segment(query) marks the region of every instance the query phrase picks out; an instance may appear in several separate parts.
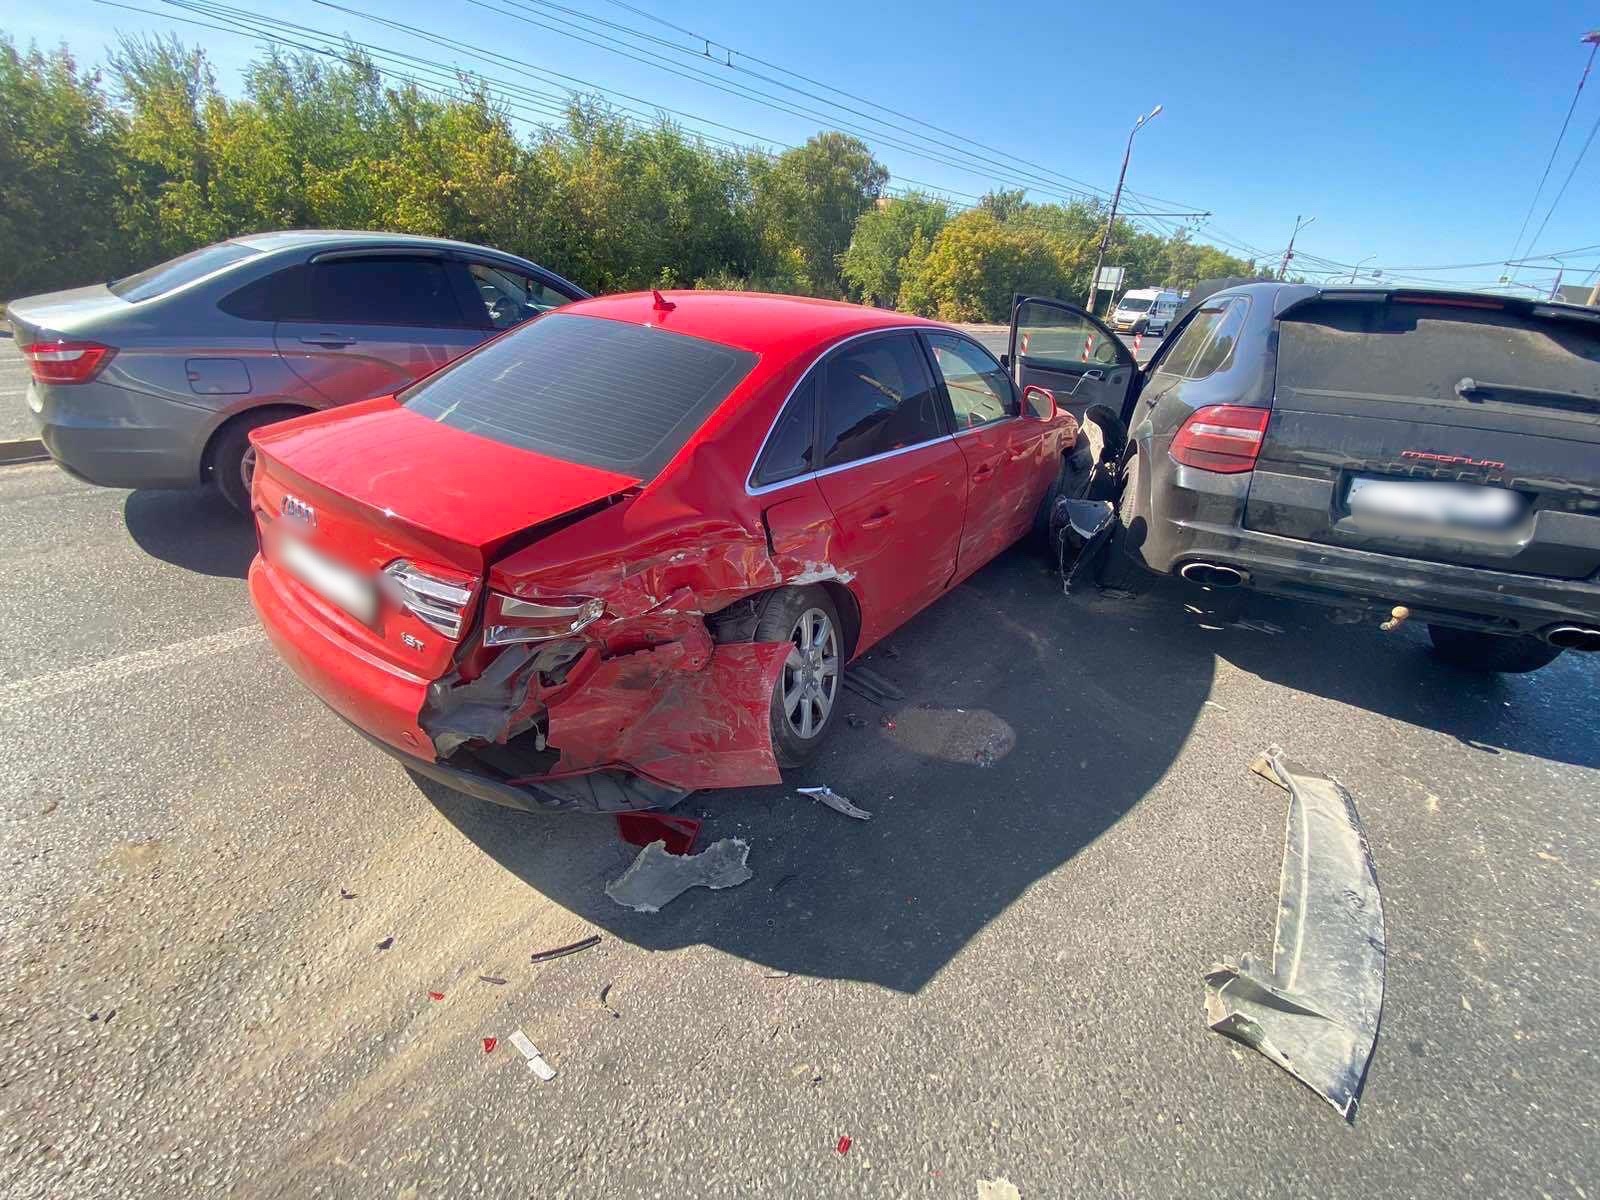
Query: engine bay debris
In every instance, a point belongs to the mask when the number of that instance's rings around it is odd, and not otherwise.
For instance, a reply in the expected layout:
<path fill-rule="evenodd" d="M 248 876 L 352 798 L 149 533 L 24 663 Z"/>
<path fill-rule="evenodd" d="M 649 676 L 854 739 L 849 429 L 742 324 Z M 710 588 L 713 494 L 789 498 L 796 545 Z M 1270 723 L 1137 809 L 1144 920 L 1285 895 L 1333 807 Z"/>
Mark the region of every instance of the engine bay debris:
<path fill-rule="evenodd" d="M 1351 1121 L 1376 1039 L 1383 998 L 1386 951 L 1382 905 L 1371 852 L 1352 796 L 1340 783 L 1291 763 L 1275 745 L 1251 764 L 1252 769 L 1290 792 L 1272 966 L 1267 972 L 1247 954 L 1236 965 L 1220 964 L 1206 974 L 1206 1012 L 1211 1029 L 1253 1048 L 1312 1088 Z"/>
<path fill-rule="evenodd" d="M 753 873 L 747 864 L 749 844 L 741 839 L 723 839 L 712 844 L 699 854 L 675 855 L 668 852 L 663 840 L 653 841 L 641 851 L 623 875 L 606 886 L 606 894 L 618 904 L 638 912 L 655 913 L 691 887 L 704 887 L 715 890 L 733 887 L 752 879 Z"/>

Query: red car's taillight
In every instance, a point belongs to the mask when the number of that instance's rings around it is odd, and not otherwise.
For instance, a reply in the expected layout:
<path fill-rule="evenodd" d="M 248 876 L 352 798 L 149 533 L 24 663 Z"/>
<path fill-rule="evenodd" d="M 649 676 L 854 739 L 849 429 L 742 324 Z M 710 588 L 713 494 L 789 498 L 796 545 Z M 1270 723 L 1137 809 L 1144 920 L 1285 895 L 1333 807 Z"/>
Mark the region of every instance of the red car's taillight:
<path fill-rule="evenodd" d="M 1270 416 L 1270 410 L 1230 405 L 1216 405 L 1199 408 L 1186 420 L 1173 439 L 1169 452 L 1173 459 L 1181 464 L 1216 473 L 1240 473 L 1253 470 Z"/>
<path fill-rule="evenodd" d="M 578 632 L 604 615 L 604 602 L 597 598 L 580 596 L 529 600 L 490 592 L 485 617 L 484 644 L 492 645 L 549 640 Z"/>
<path fill-rule="evenodd" d="M 385 568 L 383 574 L 391 598 L 432 628 L 450 638 L 460 638 L 475 589 L 469 580 L 445 577 L 433 571 L 425 570 L 406 560 L 398 560 Z"/>
<path fill-rule="evenodd" d="M 20 348 L 35 379 L 42 383 L 73 384 L 89 382 L 100 372 L 115 352 L 111 347 L 94 342 L 58 340 L 25 345 Z"/>

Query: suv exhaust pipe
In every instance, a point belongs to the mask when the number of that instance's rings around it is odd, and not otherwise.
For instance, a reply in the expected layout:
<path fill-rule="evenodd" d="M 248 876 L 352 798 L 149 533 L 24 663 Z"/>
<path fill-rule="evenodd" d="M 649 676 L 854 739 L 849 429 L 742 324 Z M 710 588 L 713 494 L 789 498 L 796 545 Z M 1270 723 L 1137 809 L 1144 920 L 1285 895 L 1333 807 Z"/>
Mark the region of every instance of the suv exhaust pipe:
<path fill-rule="evenodd" d="M 1600 651 L 1600 629 L 1590 627 L 1570 625 L 1561 625 L 1548 630 L 1543 637 L 1548 643 L 1559 648 L 1590 652 Z"/>
<path fill-rule="evenodd" d="M 1201 562 L 1191 562 L 1183 565 L 1179 571 L 1180 577 L 1191 582 L 1209 587 L 1222 588 L 1236 587 L 1248 582 L 1248 575 L 1238 569 L 1225 565 Z"/>

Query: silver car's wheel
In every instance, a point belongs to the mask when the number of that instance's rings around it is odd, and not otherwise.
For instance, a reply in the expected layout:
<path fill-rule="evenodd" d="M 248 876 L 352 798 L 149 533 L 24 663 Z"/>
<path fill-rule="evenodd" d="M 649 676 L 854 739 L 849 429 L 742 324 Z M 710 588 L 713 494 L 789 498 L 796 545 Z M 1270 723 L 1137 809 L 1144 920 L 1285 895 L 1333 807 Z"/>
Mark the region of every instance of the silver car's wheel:
<path fill-rule="evenodd" d="M 245 494 L 247 495 L 251 492 L 256 461 L 256 452 L 252 444 L 241 457 L 239 471 Z"/>
<path fill-rule="evenodd" d="M 814 739 L 828 722 L 836 699 L 840 678 L 839 639 L 833 619 L 819 608 L 812 607 L 804 610 L 795 622 L 790 637 L 793 646 L 784 665 L 782 684 L 783 712 L 788 727 L 802 739 Z"/>

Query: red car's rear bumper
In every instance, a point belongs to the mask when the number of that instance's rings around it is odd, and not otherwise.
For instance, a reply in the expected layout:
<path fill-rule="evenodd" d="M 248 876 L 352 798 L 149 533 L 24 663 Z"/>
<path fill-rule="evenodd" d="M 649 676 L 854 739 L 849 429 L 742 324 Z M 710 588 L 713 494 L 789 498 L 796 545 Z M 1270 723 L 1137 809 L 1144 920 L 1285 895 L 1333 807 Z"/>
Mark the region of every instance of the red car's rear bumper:
<path fill-rule="evenodd" d="M 779 783 L 768 715 L 774 686 L 790 647 L 787 642 L 712 646 L 702 627 L 696 626 L 708 652 L 698 659 L 678 641 L 603 660 L 573 694 L 551 702 L 547 717 L 551 746 L 560 750 L 559 766 L 547 775 L 505 781 L 436 759 L 433 738 L 419 723 L 431 682 L 369 655 L 331 626 L 299 584 L 258 555 L 248 572 L 252 602 L 276 650 L 315 695 L 372 740 L 432 778 L 478 797 L 520 808 L 576 808 L 605 811 L 655 806 L 700 788 Z M 646 786 L 604 783 L 618 771 L 639 778 Z"/>
<path fill-rule="evenodd" d="M 409 757 L 430 763 L 434 758 L 432 742 L 417 722 L 429 682 L 367 655 L 347 639 L 333 637 L 329 624 L 304 599 L 300 586 L 258 555 L 249 570 L 249 590 L 257 614 L 278 652 L 308 688 L 337 713 L 375 739 Z"/>

